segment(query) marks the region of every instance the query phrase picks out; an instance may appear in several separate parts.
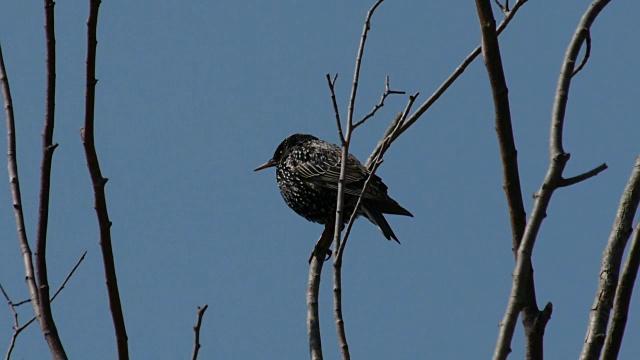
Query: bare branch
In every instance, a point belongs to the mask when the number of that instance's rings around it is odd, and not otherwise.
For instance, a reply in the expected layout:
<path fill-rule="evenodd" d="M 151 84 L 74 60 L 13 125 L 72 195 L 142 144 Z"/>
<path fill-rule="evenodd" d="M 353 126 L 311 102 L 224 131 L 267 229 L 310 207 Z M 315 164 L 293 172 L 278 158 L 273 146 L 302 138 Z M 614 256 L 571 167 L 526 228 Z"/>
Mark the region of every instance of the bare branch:
<path fill-rule="evenodd" d="M 591 3 L 588 9 L 584 14 L 575 32 L 566 52 L 557 87 L 552 115 L 553 120 L 551 130 L 551 150 L 552 154 L 564 154 L 562 139 L 562 135 L 568 95 L 572 78 L 574 74 L 574 67 L 581 47 L 589 33 L 590 28 L 599 14 L 611 0 L 596 0 Z"/>
<path fill-rule="evenodd" d="M 341 144 L 344 144 L 345 140 L 340 117 L 339 110 L 335 93 L 335 84 L 339 75 L 336 73 L 332 80 L 330 74 L 326 74 L 326 77 L 328 84 L 330 90 L 332 103 L 336 120 L 338 132 Z"/>
<path fill-rule="evenodd" d="M 608 168 L 607 164 L 604 163 L 589 171 L 579 175 L 569 178 L 565 179 L 561 179 L 557 187 L 564 187 L 573 185 L 591 178 L 597 175 Z"/>
<path fill-rule="evenodd" d="M 502 321 L 494 355 L 495 360 L 506 359 L 510 351 L 510 346 L 518 316 L 520 310 L 526 309 L 529 285 L 527 285 L 531 278 L 533 269 L 531 263 L 531 257 L 537 236 L 551 199 L 554 192 L 562 182 L 562 173 L 571 155 L 564 152 L 562 145 L 562 133 L 568 93 L 573 69 L 584 34 L 581 29 L 589 28 L 608 0 L 595 0 L 585 13 L 569 46 L 563 64 L 558 84 L 552 117 L 550 135 L 550 165 L 542 185 L 535 199 L 535 204 L 529 221 L 526 226 L 522 240 L 518 249 L 516 267 L 513 274 L 512 289 L 509 302 Z M 543 356 L 540 352 L 534 356 Z M 537 317 L 532 320 L 537 321 Z M 528 320 L 523 318 L 523 322 Z"/>
<path fill-rule="evenodd" d="M 517 260 L 519 247 L 523 236 L 526 224 L 526 214 L 522 195 L 515 142 L 512 126 L 507 86 L 502 63 L 495 20 L 489 0 L 477 0 L 476 4 L 482 35 L 482 49 L 493 96 L 495 112 L 495 127 L 500 147 L 501 159 L 503 171 L 503 187 L 507 200 L 509 210 L 512 235 L 512 249 Z M 526 359 L 542 359 L 545 327 L 550 317 L 552 306 L 548 306 L 548 313 L 541 313 L 538 307 L 535 292 L 535 285 L 531 261 L 527 260 L 530 271 L 525 275 L 523 297 L 518 299 L 518 306 L 511 309 L 516 317 L 518 312 L 522 312 L 522 320 L 525 331 L 526 347 Z M 496 357 L 506 357 L 510 351 L 510 336 L 500 336 L 496 348 Z"/>
<path fill-rule="evenodd" d="M 32 323 L 36 320 L 36 317 L 33 317 L 27 322 L 24 325 L 20 326 L 18 320 L 18 315 L 15 308 L 20 305 L 30 301 L 31 300 L 26 300 L 16 304 L 11 301 L 8 295 L 0 283 L 0 288 L 14 316 L 14 326 L 13 324 L 14 333 L 11 338 L 10 345 L 5 358 L 6 360 L 10 359 L 12 351 L 13 351 L 18 335 Z M 84 259 L 87 253 L 86 250 L 72 269 L 58 289 L 51 298 L 51 302 L 53 302 L 57 296 L 65 286 L 81 263 Z"/>
<path fill-rule="evenodd" d="M 32 254 L 27 237 L 23 211 L 19 177 L 18 172 L 15 130 L 15 123 L 11 93 L 1 48 L 0 45 L 0 81 L 2 88 L 4 106 L 5 110 L 7 131 L 8 161 L 8 169 L 14 213 L 19 244 L 25 270 L 25 278 L 36 317 L 40 318 L 40 304 L 39 295 L 32 258 Z"/>
<path fill-rule="evenodd" d="M 493 15 L 490 2 L 486 0 L 477 0 L 476 4 L 482 32 L 482 47 L 484 55 L 484 60 L 489 78 L 493 97 L 495 112 L 495 127 L 499 141 L 503 172 L 503 186 L 509 207 L 512 235 L 513 251 L 516 252 L 520 244 L 526 223 L 526 214 L 521 189 L 517 157 L 517 151 L 513 132 L 508 94 L 508 89 L 503 69 L 498 39 Z"/>
<path fill-rule="evenodd" d="M 588 29 L 582 29 L 585 33 L 585 39 L 586 47 L 585 54 L 582 61 L 579 66 L 575 69 L 574 70 L 572 74 L 572 77 L 576 75 L 586 64 L 590 56 L 591 50 L 591 41 L 590 30 Z"/>
<path fill-rule="evenodd" d="M 401 135 L 419 119 L 440 97 L 457 79 L 476 58 L 481 52 L 481 47 L 480 45 L 471 52 L 455 70 L 443 83 L 408 119 L 397 134 L 392 140 L 393 141 Z M 519 0 L 499 25 L 497 29 L 497 33 L 499 36 L 515 16 L 522 5 L 523 5 L 529 0 Z"/>
<path fill-rule="evenodd" d="M 610 237 L 604 251 L 600 275 L 594 303 L 591 311 L 589 324 L 585 341 L 580 358 L 582 360 L 599 359 L 606 335 L 610 312 L 614 302 L 622 259 L 627 242 L 633 230 L 633 220 L 640 202 L 640 157 L 638 157 L 627 185 L 622 195 Z M 630 289 L 626 288 L 627 294 L 630 298 Z M 619 331 L 624 329 L 624 324 L 621 329 L 616 329 Z M 621 339 L 623 333 L 618 333 Z"/>
<path fill-rule="evenodd" d="M 416 95 L 409 96 L 409 100 L 404 110 L 395 117 L 392 121 L 379 142 L 368 158 L 364 165 L 371 171 L 372 166 L 378 154 L 383 151 L 383 147 L 389 147 L 397 137 L 397 133 L 398 133 L 405 122 L 408 115 L 419 94 L 419 93 L 414 94 Z"/>
<path fill-rule="evenodd" d="M 192 360 L 197 360 L 198 354 L 201 347 L 200 340 L 200 330 L 204 314 L 208 307 L 209 306 L 205 304 L 202 308 L 198 306 L 197 309 L 197 320 L 196 324 L 193 328 L 195 334 L 193 355 L 192 356 Z"/>
<path fill-rule="evenodd" d="M 306 296 L 307 316 L 307 329 L 311 359 L 314 360 L 323 360 L 319 317 L 318 296 L 322 269 L 325 261 L 325 257 L 329 250 L 330 245 L 333 239 L 333 223 L 326 224 L 323 232 L 318 241 L 314 251 L 311 256 L 310 261 L 308 284 Z"/>
<path fill-rule="evenodd" d="M 384 0 L 377 0 L 376 2 L 368 12 L 366 18 L 357 54 L 356 61 L 356 66 L 354 71 L 354 75 L 351 93 L 349 101 L 348 110 L 348 122 L 350 128 L 353 123 L 353 116 L 357 91 L 358 86 L 363 53 L 368 33 L 371 27 L 371 19 L 374 13 L 377 8 Z M 347 135 L 349 132 L 347 130 Z"/>
<path fill-rule="evenodd" d="M 95 74 L 97 39 L 97 25 L 100 0 L 90 0 L 89 16 L 87 23 L 88 32 L 87 37 L 87 50 L 85 114 L 84 128 L 81 129 L 81 136 L 88 168 L 94 192 L 94 204 L 99 224 L 100 238 L 107 289 L 116 338 L 119 360 L 125 360 L 129 358 L 128 347 L 128 341 L 117 281 L 116 271 L 114 262 L 110 229 L 112 224 L 109 219 L 104 188 L 108 180 L 102 176 L 95 146 L 94 135 L 94 116 L 96 79 Z"/>
<path fill-rule="evenodd" d="M 611 324 L 609 330 L 604 346 L 602 360 L 611 360 L 618 359 L 618 356 L 626 326 L 631 298 L 639 267 L 640 267 L 640 222 L 635 228 L 635 234 L 630 246 L 629 252 L 619 280 L 614 302 Z M 638 159 L 635 165 L 638 166 Z"/>
<path fill-rule="evenodd" d="M 390 145 L 392 136 L 406 118 L 415 99 L 415 96 L 410 96 L 410 100 L 406 108 L 400 115 L 396 117 L 380 142 L 380 146 L 379 151 L 374 150 L 375 157 L 372 163 L 368 161 L 366 166 L 370 172 L 363 186 L 353 211 L 350 216 L 343 240 L 336 247 L 334 262 L 334 316 L 337 330 L 338 340 L 343 360 L 350 359 L 349 347 L 347 342 L 342 311 L 342 290 L 341 273 L 344 250 L 348 241 L 351 230 L 361 204 L 363 196 L 366 191 L 380 164 L 383 162 L 382 157 Z"/>
<path fill-rule="evenodd" d="M 389 82 L 389 76 L 387 76 L 385 83 L 385 91 L 381 97 L 379 103 L 375 105 L 371 112 L 363 117 L 360 121 L 356 122 L 353 126 L 353 129 L 355 129 L 361 125 L 374 116 L 379 109 L 383 107 L 386 99 L 389 95 L 396 94 L 405 94 L 405 91 L 395 91 L 390 89 Z"/>
<path fill-rule="evenodd" d="M 16 343 L 17 337 L 22 330 L 19 326 L 18 315 L 15 309 L 15 306 L 6 292 L 1 283 L 0 284 L 0 289 L 5 298 L 10 309 L 13 315 L 14 321 L 13 327 L 14 333 L 11 338 L 9 347 L 5 356 L 5 360 L 9 360 Z"/>

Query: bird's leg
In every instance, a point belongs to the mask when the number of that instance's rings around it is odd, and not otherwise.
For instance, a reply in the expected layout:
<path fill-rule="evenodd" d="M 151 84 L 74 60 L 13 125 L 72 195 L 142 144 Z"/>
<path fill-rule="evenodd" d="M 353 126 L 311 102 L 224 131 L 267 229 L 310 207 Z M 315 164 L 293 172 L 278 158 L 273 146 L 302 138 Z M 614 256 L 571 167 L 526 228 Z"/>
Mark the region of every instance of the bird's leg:
<path fill-rule="evenodd" d="M 325 225 L 325 229 L 315 245 L 314 249 L 309 258 L 309 264 L 314 256 L 322 256 L 322 261 L 326 261 L 331 258 L 332 252 L 330 246 L 333 240 L 333 224 L 329 224 Z"/>

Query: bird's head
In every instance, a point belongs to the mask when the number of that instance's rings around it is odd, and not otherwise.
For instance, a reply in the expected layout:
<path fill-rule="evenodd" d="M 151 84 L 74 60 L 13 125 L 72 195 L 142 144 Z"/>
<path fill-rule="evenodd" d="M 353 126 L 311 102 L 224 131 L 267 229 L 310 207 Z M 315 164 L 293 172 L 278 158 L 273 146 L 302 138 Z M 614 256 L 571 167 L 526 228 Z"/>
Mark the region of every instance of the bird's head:
<path fill-rule="evenodd" d="M 311 135 L 305 134 L 293 134 L 281 142 L 277 148 L 273 156 L 270 160 L 253 170 L 258 171 L 271 167 L 276 166 L 283 157 L 294 147 L 309 141 L 314 140 L 318 140 L 317 138 Z"/>

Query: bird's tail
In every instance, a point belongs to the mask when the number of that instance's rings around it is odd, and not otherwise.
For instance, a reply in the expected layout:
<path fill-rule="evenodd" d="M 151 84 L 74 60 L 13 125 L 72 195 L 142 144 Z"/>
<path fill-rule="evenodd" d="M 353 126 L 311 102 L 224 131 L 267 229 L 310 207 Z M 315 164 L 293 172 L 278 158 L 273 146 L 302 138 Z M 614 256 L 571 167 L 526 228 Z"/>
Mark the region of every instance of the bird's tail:
<path fill-rule="evenodd" d="M 367 204 L 362 204 L 361 209 L 362 214 L 374 224 L 378 227 L 387 240 L 394 240 L 400 244 L 400 243 L 390 226 L 386 220 L 383 214 L 375 205 L 371 206 L 367 206 Z M 407 214 L 402 213 L 402 215 L 407 215 L 412 216 L 409 212 L 403 209 Z"/>

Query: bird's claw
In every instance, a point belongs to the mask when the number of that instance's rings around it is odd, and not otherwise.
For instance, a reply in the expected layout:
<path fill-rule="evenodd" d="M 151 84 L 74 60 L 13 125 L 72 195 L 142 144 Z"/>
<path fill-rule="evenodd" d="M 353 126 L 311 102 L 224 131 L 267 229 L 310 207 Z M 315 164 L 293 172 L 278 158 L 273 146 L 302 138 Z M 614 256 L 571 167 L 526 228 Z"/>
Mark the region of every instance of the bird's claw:
<path fill-rule="evenodd" d="M 316 247 L 311 254 L 309 258 L 309 263 L 311 263 L 312 259 L 317 255 L 315 254 L 319 254 L 319 252 L 323 250 L 323 249 L 317 246 Z M 330 249 L 326 249 L 324 261 L 328 261 L 332 256 L 332 250 Z"/>

